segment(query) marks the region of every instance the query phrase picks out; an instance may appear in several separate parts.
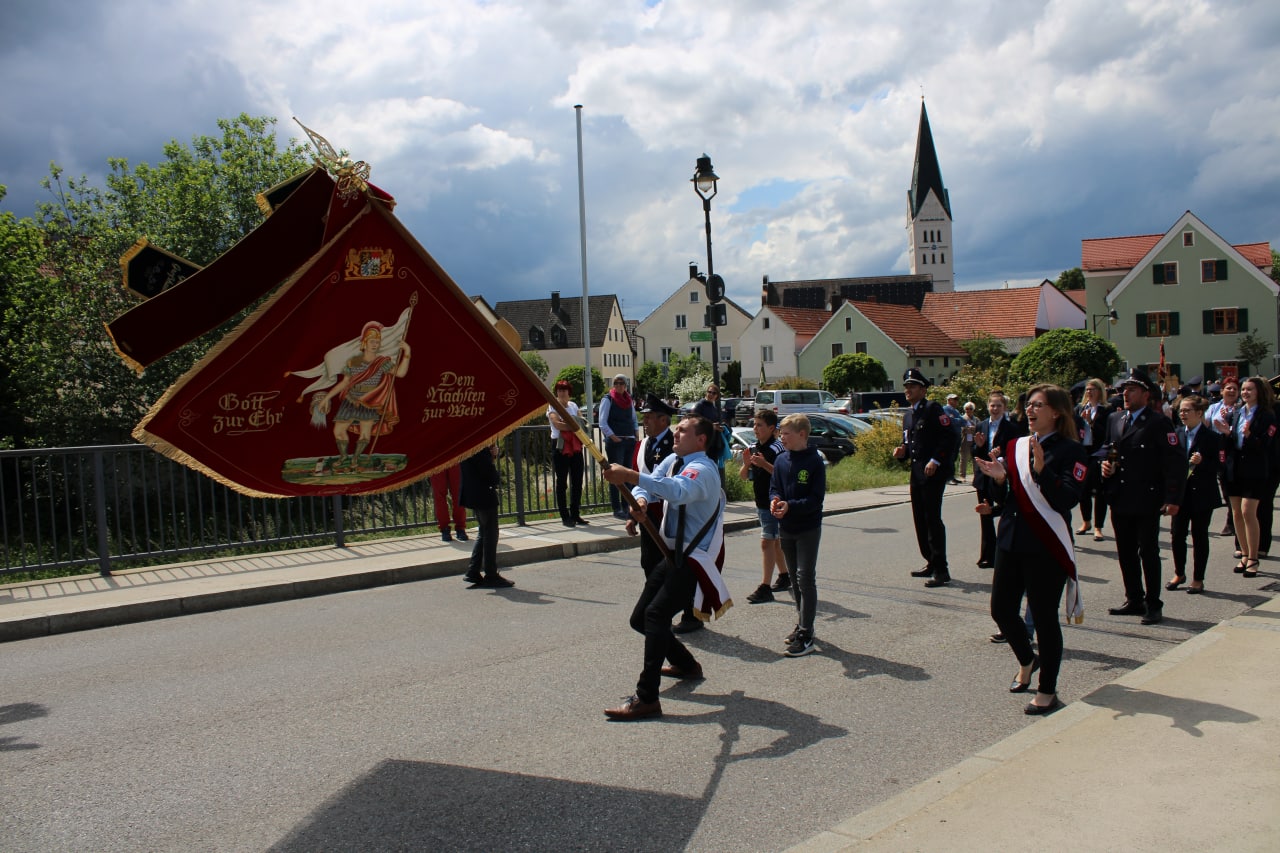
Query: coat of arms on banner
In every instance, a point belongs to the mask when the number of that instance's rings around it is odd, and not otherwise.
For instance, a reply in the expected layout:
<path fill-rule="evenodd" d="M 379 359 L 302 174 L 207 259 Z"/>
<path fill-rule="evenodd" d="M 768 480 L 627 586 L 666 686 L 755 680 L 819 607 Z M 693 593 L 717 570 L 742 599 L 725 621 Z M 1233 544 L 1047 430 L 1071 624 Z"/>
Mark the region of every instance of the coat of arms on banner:
<path fill-rule="evenodd" d="M 361 278 L 369 279 L 388 278 L 392 275 L 394 260 L 394 252 L 378 248 L 366 248 L 361 250 L 352 249 L 348 254 L 345 275 L 346 279 Z"/>

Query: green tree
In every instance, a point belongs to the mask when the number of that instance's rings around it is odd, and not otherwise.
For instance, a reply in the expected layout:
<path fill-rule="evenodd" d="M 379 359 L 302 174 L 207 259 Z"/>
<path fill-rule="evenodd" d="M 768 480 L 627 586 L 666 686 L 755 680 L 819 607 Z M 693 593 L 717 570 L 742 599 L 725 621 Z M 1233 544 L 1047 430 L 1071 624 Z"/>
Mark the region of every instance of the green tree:
<path fill-rule="evenodd" d="M 635 384 L 637 393 L 644 394 L 652 393 L 664 398 L 670 394 L 669 384 L 663 374 L 662 365 L 651 361 L 644 361 L 635 371 Z"/>
<path fill-rule="evenodd" d="M 693 376 L 706 377 L 705 381 L 709 382 L 712 375 L 711 364 L 702 361 L 695 352 L 683 357 L 673 351 L 668 358 L 668 381 L 673 389 L 676 384 Z"/>
<path fill-rule="evenodd" d="M 1003 372 L 1007 371 L 1012 359 L 1003 341 L 1000 340 L 985 332 L 980 332 L 972 338 L 959 342 L 968 355 L 968 364 L 979 370 L 994 370 Z"/>
<path fill-rule="evenodd" d="M 1273 249 L 1271 252 L 1272 262 L 1270 276 L 1277 284 L 1280 284 L 1280 253 Z"/>
<path fill-rule="evenodd" d="M 943 403 L 948 394 L 953 393 L 958 394 L 961 409 L 965 402 L 974 401 L 976 408 L 976 414 L 979 418 L 986 417 L 987 411 L 986 404 L 989 394 L 995 390 L 1002 390 L 1013 400 L 1028 387 L 1026 383 L 1009 383 L 1007 369 L 995 368 L 980 368 L 972 364 L 966 364 L 943 386 L 931 388 L 928 397 Z"/>
<path fill-rule="evenodd" d="M 844 395 L 854 391 L 865 391 L 884 387 L 888 378 L 883 364 L 878 360 L 865 353 L 844 353 L 833 358 L 824 368 L 822 372 L 823 385 L 835 395 Z"/>
<path fill-rule="evenodd" d="M 1247 363 L 1251 372 L 1255 364 L 1260 372 L 1264 369 L 1264 361 L 1274 352 L 1270 342 L 1260 337 L 1256 328 L 1239 338 L 1237 358 Z"/>
<path fill-rule="evenodd" d="M 175 352 L 137 377 L 117 356 L 103 325 L 139 301 L 121 287 L 119 256 L 141 236 L 196 263 L 206 265 L 263 220 L 253 196 L 309 166 L 304 149 L 292 143 L 281 151 L 275 140 L 274 119 L 244 116 L 217 121 L 221 135 L 195 137 L 189 146 L 173 141 L 163 147 L 164 157 L 155 167 L 144 163 L 132 168 L 124 159 L 111 159 L 104 188 L 93 186 L 85 179 L 64 179 L 62 169 L 54 163 L 44 184 L 53 198 L 38 205 L 35 226 L 39 229 L 44 253 L 41 264 L 8 282 L 0 350 L 21 395 L 26 444 L 90 444 L 125 440 L 136 423 L 165 389 L 229 329 L 230 324 Z"/>
<path fill-rule="evenodd" d="M 1081 379 L 1092 377 L 1111 378 L 1119 371 L 1121 359 L 1118 352 L 1112 343 L 1087 330 L 1059 328 L 1049 331 L 1024 347 L 1013 360 L 1009 373 L 1010 383 L 1029 385 L 1046 382 L 1068 387 Z"/>
<path fill-rule="evenodd" d="M 1063 291 L 1077 290 L 1081 290 L 1085 289 L 1085 280 L 1081 268 L 1077 267 L 1062 272 L 1054 283 L 1055 287 Z"/>
<path fill-rule="evenodd" d="M 731 361 L 725 367 L 721 374 L 722 393 L 726 396 L 737 397 L 741 395 L 741 361 Z"/>
<path fill-rule="evenodd" d="M 580 365 L 570 365 L 561 369 L 556 377 L 556 381 L 568 381 L 572 387 L 571 396 L 575 401 L 582 403 L 585 399 L 584 368 Z M 605 381 L 598 368 L 592 366 L 591 371 L 593 394 L 593 399 L 598 402 L 602 397 L 606 388 Z"/>
<path fill-rule="evenodd" d="M 8 333 L 10 321 L 5 319 L 13 308 L 13 295 L 28 287 L 28 282 L 39 279 L 39 272 L 45 257 L 40 231 L 31 218 L 18 219 L 10 211 L 0 212 L 0 325 Z M 14 363 L 6 352 L 4 358 L 0 359 L 0 449 L 7 449 L 24 444 L 23 391 L 10 367 Z M 0 201 L 6 195 L 6 188 L 0 184 Z"/>
<path fill-rule="evenodd" d="M 520 352 L 520 356 L 531 370 L 545 383 L 549 375 L 549 366 L 540 353 L 534 350 Z"/>

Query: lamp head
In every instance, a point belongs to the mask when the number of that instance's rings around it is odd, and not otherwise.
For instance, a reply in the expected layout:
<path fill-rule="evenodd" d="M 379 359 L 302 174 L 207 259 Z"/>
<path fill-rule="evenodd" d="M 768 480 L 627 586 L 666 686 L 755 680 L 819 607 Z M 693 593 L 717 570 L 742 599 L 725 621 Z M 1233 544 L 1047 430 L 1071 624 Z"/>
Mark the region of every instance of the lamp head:
<path fill-rule="evenodd" d="M 694 177 L 690 180 L 695 184 L 695 191 L 703 198 L 708 200 L 716 194 L 718 177 L 714 172 L 709 156 L 704 153 L 697 161 Z"/>

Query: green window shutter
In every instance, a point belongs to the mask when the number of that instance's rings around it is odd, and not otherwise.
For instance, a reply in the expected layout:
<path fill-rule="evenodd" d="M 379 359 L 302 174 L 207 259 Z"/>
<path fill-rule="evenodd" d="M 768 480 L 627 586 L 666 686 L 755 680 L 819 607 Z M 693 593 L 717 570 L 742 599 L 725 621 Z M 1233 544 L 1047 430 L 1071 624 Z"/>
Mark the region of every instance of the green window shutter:
<path fill-rule="evenodd" d="M 1217 260 L 1215 263 L 1215 277 L 1217 281 L 1225 281 L 1228 279 L 1227 260 Z"/>
<path fill-rule="evenodd" d="M 1248 312 L 1248 308 L 1237 308 L 1237 331 L 1240 333 L 1246 333 L 1249 331 Z"/>
<path fill-rule="evenodd" d="M 1169 312 L 1169 332 L 1171 336 L 1180 334 L 1180 316 L 1179 312 Z"/>
<path fill-rule="evenodd" d="M 1139 337 L 1147 337 L 1147 315 L 1144 313 L 1136 313 L 1136 335 Z"/>
<path fill-rule="evenodd" d="M 1152 276 L 1153 284 L 1160 285 L 1165 284 L 1164 272 L 1164 268 L 1163 264 L 1157 263 L 1152 265 Z"/>
<path fill-rule="evenodd" d="M 1204 362 L 1202 375 L 1204 379 L 1206 386 L 1214 381 L 1217 374 L 1217 365 L 1213 362 Z"/>
<path fill-rule="evenodd" d="M 1214 325 L 1213 310 L 1202 310 L 1203 328 L 1202 330 L 1204 334 L 1214 334 Z"/>
<path fill-rule="evenodd" d="M 1177 376 L 1181 379 L 1183 376 L 1180 363 L 1168 363 L 1167 368 L 1170 374 Z"/>

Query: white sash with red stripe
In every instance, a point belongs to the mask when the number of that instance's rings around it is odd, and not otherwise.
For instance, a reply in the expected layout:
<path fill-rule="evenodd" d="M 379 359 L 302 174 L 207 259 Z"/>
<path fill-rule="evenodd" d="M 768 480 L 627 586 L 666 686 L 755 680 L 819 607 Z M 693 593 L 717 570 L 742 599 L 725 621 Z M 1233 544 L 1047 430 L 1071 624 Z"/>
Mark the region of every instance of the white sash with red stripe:
<path fill-rule="evenodd" d="M 1017 502 L 1019 513 L 1054 561 L 1067 575 L 1065 606 L 1067 622 L 1082 623 L 1084 610 L 1077 576 L 1073 542 L 1069 528 L 1063 516 L 1050 506 L 1034 479 L 1030 437 L 1021 437 L 1016 440 L 1013 454 L 1005 461 L 1009 471 L 1011 488 Z"/>
<path fill-rule="evenodd" d="M 685 558 L 692 566 L 697 582 L 694 595 L 693 607 L 694 615 L 702 621 L 708 621 L 720 618 L 734 604 L 721 573 L 725 556 L 724 541 L 724 512 L 726 504 L 725 493 L 721 490 L 716 520 L 712 524 L 706 548 L 696 548 Z M 666 531 L 665 512 L 679 509 L 667 503 L 664 508 L 664 521 L 658 529 Z M 675 540 L 663 534 L 668 546 L 674 550 Z"/>

